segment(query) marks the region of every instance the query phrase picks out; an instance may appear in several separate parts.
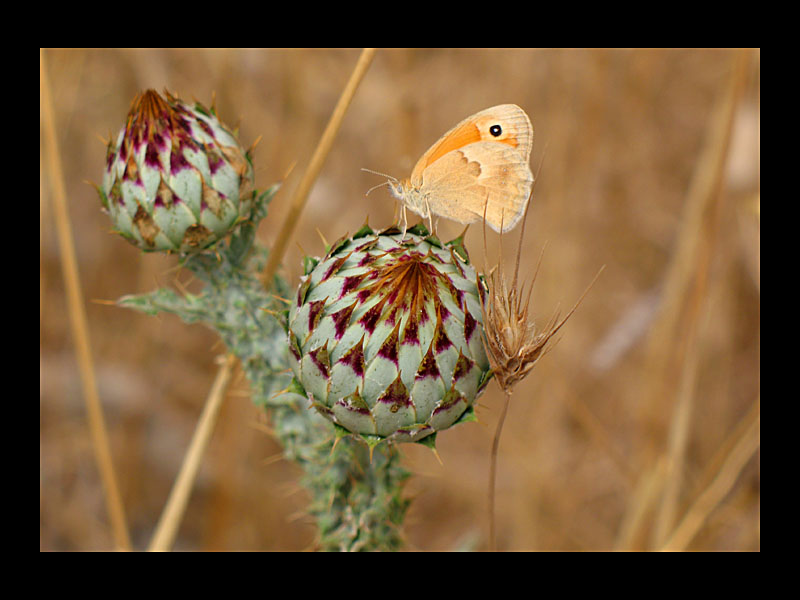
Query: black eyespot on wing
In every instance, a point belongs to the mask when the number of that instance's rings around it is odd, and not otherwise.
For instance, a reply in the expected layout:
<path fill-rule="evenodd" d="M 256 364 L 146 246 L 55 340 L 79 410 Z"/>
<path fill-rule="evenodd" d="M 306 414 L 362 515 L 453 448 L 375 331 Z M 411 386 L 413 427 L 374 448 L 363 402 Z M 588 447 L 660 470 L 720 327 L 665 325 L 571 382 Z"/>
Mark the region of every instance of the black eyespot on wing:
<path fill-rule="evenodd" d="M 497 124 L 490 126 L 489 131 L 492 136 L 497 137 L 501 135 L 503 131 L 502 132 L 502 127 L 498 124 Z"/>

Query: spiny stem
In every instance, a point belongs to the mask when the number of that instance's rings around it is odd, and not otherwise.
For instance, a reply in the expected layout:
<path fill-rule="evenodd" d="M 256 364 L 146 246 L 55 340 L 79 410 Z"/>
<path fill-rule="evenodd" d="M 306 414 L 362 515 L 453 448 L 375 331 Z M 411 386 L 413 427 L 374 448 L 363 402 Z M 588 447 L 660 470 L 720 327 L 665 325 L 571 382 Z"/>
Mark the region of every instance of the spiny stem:
<path fill-rule="evenodd" d="M 500 436 L 511 398 L 511 390 L 505 392 L 505 399 L 501 414 L 497 425 L 492 447 L 490 461 L 489 488 L 489 500 L 488 504 L 489 516 L 489 548 L 491 552 L 496 552 L 496 535 L 495 510 L 496 467 Z"/>

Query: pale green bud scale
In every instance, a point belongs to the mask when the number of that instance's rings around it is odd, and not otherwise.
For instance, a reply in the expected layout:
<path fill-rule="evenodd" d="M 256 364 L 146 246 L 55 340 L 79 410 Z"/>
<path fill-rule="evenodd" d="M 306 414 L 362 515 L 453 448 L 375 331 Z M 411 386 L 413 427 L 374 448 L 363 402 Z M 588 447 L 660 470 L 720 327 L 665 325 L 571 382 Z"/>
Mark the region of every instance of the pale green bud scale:
<path fill-rule="evenodd" d="M 398 441 L 419 441 L 472 415 L 472 405 L 488 381 L 490 370 L 481 340 L 481 315 L 475 271 L 469 264 L 459 240 L 444 247 L 421 227 L 410 230 L 404 240 L 397 229 L 376 233 L 366 227 L 351 238 L 338 241 L 323 259 L 306 261 L 309 270 L 301 282 L 289 312 L 289 342 L 295 379 L 317 411 L 352 433 Z"/>

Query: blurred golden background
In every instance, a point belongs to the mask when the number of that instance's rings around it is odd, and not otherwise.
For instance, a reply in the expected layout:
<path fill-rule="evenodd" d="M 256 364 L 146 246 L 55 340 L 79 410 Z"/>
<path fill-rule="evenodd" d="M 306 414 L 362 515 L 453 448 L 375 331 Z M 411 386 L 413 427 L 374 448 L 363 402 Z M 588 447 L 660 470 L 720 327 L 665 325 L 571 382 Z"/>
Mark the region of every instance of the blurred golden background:
<path fill-rule="evenodd" d="M 379 50 L 359 88 L 305 209 L 281 271 L 296 286 L 303 254 L 321 255 L 324 245 L 368 222 L 377 228 L 391 224 L 396 205 L 384 187 L 363 195 L 383 179 L 361 171 L 363 167 L 405 178 L 420 155 L 450 127 L 474 112 L 499 103 L 516 103 L 528 112 L 534 127 L 533 172 L 541 165 L 522 245 L 521 275 L 529 279 L 546 244 L 530 307 L 538 325 L 571 307 L 603 264 L 607 268 L 558 336 L 559 341 L 515 391 L 501 440 L 497 484 L 498 548 L 505 550 L 624 550 L 633 549 L 760 551 L 760 52 L 751 50 L 442 50 Z M 175 269 L 177 258 L 141 253 L 115 234 L 89 181 L 102 181 L 106 140 L 123 126 L 133 97 L 148 87 L 211 104 L 247 147 L 261 137 L 255 153 L 256 185 L 262 190 L 293 169 L 259 230 L 260 241 L 269 247 L 283 223 L 290 199 L 359 55 L 359 50 L 285 50 L 48 50 L 44 51 L 96 372 L 133 548 L 146 549 L 225 350 L 211 330 L 168 316 L 150 317 L 102 303 L 189 279 Z M 69 321 L 53 215 L 52 180 L 42 133 L 40 181 L 40 549 L 45 551 L 110 550 L 114 544 L 93 454 Z M 305 550 L 313 547 L 315 531 L 302 514 L 308 499 L 298 483 L 299 469 L 281 459 L 239 372 L 227 397 L 177 538 L 175 550 Z M 478 402 L 479 423 L 460 425 L 437 436 L 441 465 L 427 447 L 404 445 L 405 464 L 413 473 L 405 492 L 414 499 L 404 527 L 408 550 L 486 550 L 489 448 L 504 397 L 494 382 Z M 486 257 L 480 227 L 470 227 L 466 244 L 476 265 L 498 263 L 500 236 L 488 230 Z M 502 261 L 512 268 L 520 227 L 503 238 Z M 463 227 L 441 220 L 438 229 L 443 241 L 456 236 Z"/>

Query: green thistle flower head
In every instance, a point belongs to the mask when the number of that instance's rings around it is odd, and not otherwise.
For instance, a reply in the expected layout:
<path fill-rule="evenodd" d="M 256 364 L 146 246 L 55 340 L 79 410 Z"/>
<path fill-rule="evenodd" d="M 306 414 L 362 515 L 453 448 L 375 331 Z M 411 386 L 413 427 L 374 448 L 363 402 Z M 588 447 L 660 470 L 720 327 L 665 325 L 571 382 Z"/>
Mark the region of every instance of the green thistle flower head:
<path fill-rule="evenodd" d="M 253 169 L 247 152 L 241 148 L 234 135 L 217 119 L 213 105 L 210 111 L 198 103 L 193 107 L 166 93 L 166 100 L 153 90 L 148 90 L 134 100 L 126 125 L 108 145 L 104 178 L 98 192 L 117 232 L 142 250 L 187 252 L 201 250 L 221 239 L 243 220 L 249 219 L 253 203 Z"/>
<path fill-rule="evenodd" d="M 402 442 L 425 440 L 432 445 L 435 433 L 474 416 L 472 405 L 487 383 L 491 372 L 482 341 L 481 306 L 474 273 L 459 239 L 443 246 L 436 238 L 430 237 L 422 226 L 409 230 L 404 240 L 396 228 L 377 233 L 366 226 L 355 235 L 335 243 L 324 258 L 310 262 L 289 311 L 289 339 L 296 390 L 305 395 L 320 413 L 352 434 L 359 434 L 371 445 L 386 439 Z"/>

